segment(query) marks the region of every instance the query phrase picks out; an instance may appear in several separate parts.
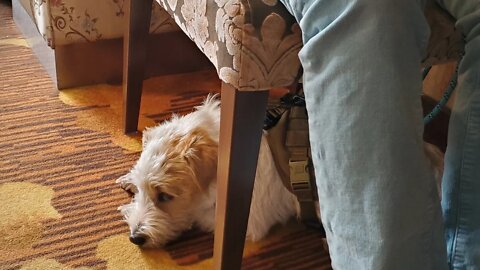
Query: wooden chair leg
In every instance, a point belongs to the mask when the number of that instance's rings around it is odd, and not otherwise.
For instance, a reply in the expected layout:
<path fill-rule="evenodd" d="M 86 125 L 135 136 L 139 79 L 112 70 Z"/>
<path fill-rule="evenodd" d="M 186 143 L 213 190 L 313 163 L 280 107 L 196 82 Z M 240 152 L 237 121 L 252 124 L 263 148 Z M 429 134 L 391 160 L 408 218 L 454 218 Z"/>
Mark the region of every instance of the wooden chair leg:
<path fill-rule="evenodd" d="M 259 91 L 253 92 L 239 91 L 230 85 L 223 83 L 221 97 L 222 101 L 221 113 L 217 186 L 216 221 L 214 240 L 214 263 L 217 270 L 236 270 L 241 268 L 242 257 L 254 182 L 259 149 L 268 96 L 268 91 Z"/>
<path fill-rule="evenodd" d="M 124 133 L 136 132 L 138 127 L 138 119 L 139 115 L 143 81 L 144 77 L 147 46 L 152 8 L 152 4 L 153 0 L 125 0 L 127 22 L 126 23 L 124 38 L 124 59 L 123 82 L 123 107 Z"/>

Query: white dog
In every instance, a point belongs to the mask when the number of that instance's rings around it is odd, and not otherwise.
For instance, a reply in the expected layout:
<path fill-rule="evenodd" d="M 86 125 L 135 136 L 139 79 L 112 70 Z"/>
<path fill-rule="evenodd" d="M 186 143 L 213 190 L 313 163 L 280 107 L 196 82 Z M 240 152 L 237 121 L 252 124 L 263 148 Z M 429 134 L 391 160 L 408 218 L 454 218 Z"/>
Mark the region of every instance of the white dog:
<path fill-rule="evenodd" d="M 219 133 L 220 102 L 210 95 L 204 103 L 193 112 L 182 117 L 175 116 L 170 120 L 144 132 L 143 139 L 143 151 L 137 163 L 131 171 L 117 180 L 123 188 L 134 193 L 132 202 L 119 208 L 130 228 L 130 242 L 143 247 L 155 247 L 163 245 L 194 225 L 205 231 L 214 231 L 215 217 L 217 154 Z M 276 169 L 272 155 L 264 135 L 261 142 L 246 238 L 255 241 L 265 236 L 273 225 L 285 222 L 298 213 L 298 203 L 295 196 L 285 188 Z M 440 169 L 443 162 L 440 151 L 429 145 L 426 150 L 433 159 L 433 164 Z M 437 171 L 437 176 L 442 173 Z"/>
<path fill-rule="evenodd" d="M 143 139 L 143 151 L 137 163 L 129 173 L 117 180 L 124 188 L 135 193 L 132 203 L 119 207 L 129 225 L 131 234 L 130 239 L 133 243 L 146 247 L 160 246 L 173 239 L 196 224 L 201 230 L 213 232 L 215 221 L 216 181 L 218 140 L 219 136 L 220 102 L 213 97 L 208 97 L 202 106 L 197 107 L 195 111 L 182 117 L 176 117 L 144 132 Z M 283 185 L 274 164 L 266 139 L 262 137 L 247 232 L 247 237 L 253 241 L 261 239 L 273 225 L 285 222 L 297 213 L 297 200 Z"/>

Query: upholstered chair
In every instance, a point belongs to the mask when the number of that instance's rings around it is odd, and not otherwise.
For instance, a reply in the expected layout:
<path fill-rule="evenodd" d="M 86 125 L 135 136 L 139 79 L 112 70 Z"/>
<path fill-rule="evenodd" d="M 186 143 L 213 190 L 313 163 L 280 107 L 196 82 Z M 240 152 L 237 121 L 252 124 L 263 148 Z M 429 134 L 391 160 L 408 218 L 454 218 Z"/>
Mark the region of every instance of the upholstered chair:
<path fill-rule="evenodd" d="M 27 41 L 56 85 L 60 89 L 99 83 L 122 82 L 122 53 L 124 29 L 124 25 L 127 20 L 125 15 L 124 0 L 12 0 L 14 20 L 23 33 Z M 186 37 L 170 15 L 157 2 L 151 7 L 152 12 L 149 24 L 149 57 L 156 60 L 161 59 L 170 67 L 166 70 L 159 65 L 150 64 L 147 70 L 148 77 L 175 71 L 173 63 L 181 61 L 183 55 L 177 55 L 170 63 L 167 59 L 171 52 L 166 55 L 162 52 L 183 47 L 184 51 L 195 51 L 195 45 Z M 202 55 L 204 65 L 208 65 L 208 59 Z M 186 66 L 177 71 L 185 72 L 189 71 Z M 169 47 L 174 42 L 175 48 Z"/>

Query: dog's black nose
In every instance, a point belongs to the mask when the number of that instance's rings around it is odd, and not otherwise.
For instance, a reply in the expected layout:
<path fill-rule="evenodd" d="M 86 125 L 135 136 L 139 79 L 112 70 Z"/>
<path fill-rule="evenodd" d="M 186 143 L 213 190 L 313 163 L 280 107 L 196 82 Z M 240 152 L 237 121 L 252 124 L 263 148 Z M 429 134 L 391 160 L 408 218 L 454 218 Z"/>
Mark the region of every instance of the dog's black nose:
<path fill-rule="evenodd" d="M 141 245 L 145 244 L 146 240 L 146 237 L 144 235 L 138 234 L 136 235 L 131 235 L 129 238 L 130 242 L 131 242 L 136 245 L 141 246 Z"/>

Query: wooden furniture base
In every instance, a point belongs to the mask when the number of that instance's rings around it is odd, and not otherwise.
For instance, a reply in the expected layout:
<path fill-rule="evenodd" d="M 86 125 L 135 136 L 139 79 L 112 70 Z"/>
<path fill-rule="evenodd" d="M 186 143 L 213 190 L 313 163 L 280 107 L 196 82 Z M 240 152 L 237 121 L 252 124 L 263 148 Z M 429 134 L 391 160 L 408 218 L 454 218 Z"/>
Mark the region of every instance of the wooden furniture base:
<path fill-rule="evenodd" d="M 118 84 L 122 82 L 123 62 L 123 38 L 100 40 L 95 42 L 77 43 L 67 45 L 57 46 L 53 49 L 49 47 L 47 43 L 39 33 L 33 21 L 18 1 L 12 1 L 14 21 L 25 37 L 26 41 L 48 73 L 59 90 L 73 87 L 103 83 Z M 172 32 L 163 34 L 148 35 L 145 39 L 145 50 L 148 60 L 145 64 L 144 78 L 152 77 L 161 75 L 183 73 L 214 68 L 206 56 L 197 48 L 183 32 Z"/>

